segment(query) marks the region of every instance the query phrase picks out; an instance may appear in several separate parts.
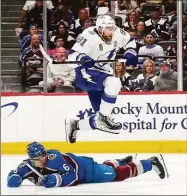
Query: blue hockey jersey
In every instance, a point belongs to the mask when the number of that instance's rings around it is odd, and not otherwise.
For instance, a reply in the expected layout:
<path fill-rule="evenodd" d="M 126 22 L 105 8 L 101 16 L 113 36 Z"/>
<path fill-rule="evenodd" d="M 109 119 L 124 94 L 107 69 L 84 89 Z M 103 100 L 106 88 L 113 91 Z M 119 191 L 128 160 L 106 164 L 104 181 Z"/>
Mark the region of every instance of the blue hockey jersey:
<path fill-rule="evenodd" d="M 62 179 L 61 187 L 62 186 L 68 186 L 75 185 L 83 183 L 90 183 L 99 181 L 95 178 L 94 174 L 95 172 L 95 165 L 98 165 L 93 159 L 89 157 L 77 156 L 73 154 L 69 153 L 61 154 L 59 151 L 55 150 L 48 150 L 47 153 L 47 159 L 46 166 L 45 168 L 41 168 L 35 167 L 31 161 L 28 163 L 43 175 L 45 175 L 57 173 L 61 175 Z M 41 183 L 42 179 L 29 168 L 26 166 L 24 162 L 18 166 L 16 170 L 12 170 L 9 174 L 10 177 L 13 174 L 17 174 L 22 177 L 22 180 L 27 179 L 37 185 L 42 185 Z"/>

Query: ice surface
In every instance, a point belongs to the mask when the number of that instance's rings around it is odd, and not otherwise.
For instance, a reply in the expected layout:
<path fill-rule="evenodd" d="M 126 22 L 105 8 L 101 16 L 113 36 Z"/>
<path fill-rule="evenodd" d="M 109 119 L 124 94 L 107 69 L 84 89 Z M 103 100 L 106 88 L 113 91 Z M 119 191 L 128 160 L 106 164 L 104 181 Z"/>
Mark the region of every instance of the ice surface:
<path fill-rule="evenodd" d="M 103 183 L 97 184 L 86 184 L 80 185 L 73 187 L 58 187 L 47 189 L 43 187 L 38 187 L 25 180 L 19 188 L 8 188 L 6 185 L 8 171 L 15 169 L 20 162 L 27 157 L 22 155 L 13 155 L 15 156 L 5 155 L 1 156 L 1 195 L 23 195 L 27 194 L 32 195 L 105 195 L 155 195 L 187 195 L 187 154 L 163 154 L 170 176 L 169 178 L 162 180 L 158 177 L 154 171 L 144 174 L 135 178 L 128 179 L 122 182 Z M 86 156 L 92 156 L 96 161 L 101 162 L 105 160 L 117 158 L 122 158 L 126 156 L 126 154 L 83 154 Z M 138 159 L 149 158 L 153 154 L 138 154 Z"/>

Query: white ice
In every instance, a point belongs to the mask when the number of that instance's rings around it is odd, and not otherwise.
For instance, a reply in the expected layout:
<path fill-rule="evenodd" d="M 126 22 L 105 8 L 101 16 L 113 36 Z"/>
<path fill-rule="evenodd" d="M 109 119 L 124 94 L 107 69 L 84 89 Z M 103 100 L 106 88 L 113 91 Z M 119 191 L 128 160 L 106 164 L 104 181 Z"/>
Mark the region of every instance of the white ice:
<path fill-rule="evenodd" d="M 187 154 L 163 154 L 170 176 L 169 178 L 162 180 L 158 177 L 154 171 L 150 172 L 134 178 L 128 179 L 122 182 L 117 182 L 94 184 L 84 184 L 72 187 L 58 187 L 48 189 L 43 187 L 38 187 L 25 180 L 19 188 L 9 188 L 6 186 L 7 176 L 8 172 L 13 169 L 16 169 L 16 166 L 27 156 L 13 155 L 15 156 L 5 155 L 1 156 L 1 195 L 23 195 L 27 194 L 32 195 L 105 195 L 167 195 L 187 195 Z M 122 158 L 126 156 L 125 154 L 83 154 L 87 156 L 91 156 L 99 162 L 110 159 L 118 158 Z M 138 154 L 138 159 L 148 158 L 153 155 L 147 154 Z"/>

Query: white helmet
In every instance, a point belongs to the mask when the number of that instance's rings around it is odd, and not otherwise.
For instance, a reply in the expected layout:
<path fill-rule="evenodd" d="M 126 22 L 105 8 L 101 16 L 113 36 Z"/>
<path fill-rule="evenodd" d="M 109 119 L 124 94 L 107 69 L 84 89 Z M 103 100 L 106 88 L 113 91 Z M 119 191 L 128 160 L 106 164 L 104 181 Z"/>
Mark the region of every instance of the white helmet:
<path fill-rule="evenodd" d="M 104 30 L 106 27 L 110 27 L 115 29 L 116 27 L 115 21 L 114 20 L 111 16 L 107 15 L 102 15 L 104 16 L 99 16 L 96 21 L 96 26 L 97 30 L 100 28 Z"/>

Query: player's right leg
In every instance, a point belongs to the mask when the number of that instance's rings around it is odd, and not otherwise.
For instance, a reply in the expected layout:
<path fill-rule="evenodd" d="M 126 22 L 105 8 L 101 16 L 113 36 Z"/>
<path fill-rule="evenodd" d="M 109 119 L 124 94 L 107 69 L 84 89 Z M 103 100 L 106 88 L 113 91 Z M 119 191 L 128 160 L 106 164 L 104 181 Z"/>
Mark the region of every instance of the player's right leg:
<path fill-rule="evenodd" d="M 118 161 L 114 162 L 115 161 L 105 161 L 104 164 L 108 165 L 114 168 L 114 169 L 116 173 L 116 177 L 114 181 L 122 181 L 129 178 L 138 176 L 139 175 L 146 173 L 153 170 L 156 171 L 157 175 L 162 179 L 164 179 L 166 176 L 167 173 L 167 177 L 169 176 L 167 170 L 166 166 L 163 158 L 161 154 L 160 161 L 158 157 L 152 157 L 146 160 L 127 162 L 130 161 L 129 157 L 124 165 Z M 119 164 L 116 164 L 117 163 Z"/>
<path fill-rule="evenodd" d="M 66 120 L 66 136 L 68 143 L 72 143 L 76 142 L 76 136 L 78 131 L 81 130 L 98 130 L 115 134 L 119 134 L 119 130 L 121 129 L 121 124 L 115 122 L 110 118 L 112 110 L 116 101 L 116 99 L 121 87 L 121 84 L 118 78 L 112 77 L 107 74 L 92 70 L 85 70 L 87 75 L 91 76 L 91 80 L 86 80 L 83 76 L 81 72 L 79 71 L 76 72 L 76 83 L 78 87 L 88 92 L 90 101 L 92 106 L 96 113 L 99 109 L 99 112 L 85 119 L 78 121 L 74 120 L 70 120 L 68 123 Z M 112 87 L 110 86 L 113 85 Z"/>
<path fill-rule="evenodd" d="M 100 111 L 100 107 L 102 102 L 103 102 L 103 97 L 106 97 L 104 89 L 103 91 L 99 90 L 101 91 L 88 91 L 88 95 L 90 100 L 91 105 L 95 112 L 98 112 L 98 118 L 95 118 L 95 120 L 94 125 L 90 128 L 96 129 L 107 132 L 113 133 L 115 134 L 120 132 L 118 130 L 122 129 L 121 128 L 121 124 L 115 122 L 111 117 L 111 110 L 107 116 L 103 115 Z M 116 99 L 114 98 L 107 98 L 107 101 L 112 102 Z M 112 107 L 113 109 L 113 106 Z"/>

